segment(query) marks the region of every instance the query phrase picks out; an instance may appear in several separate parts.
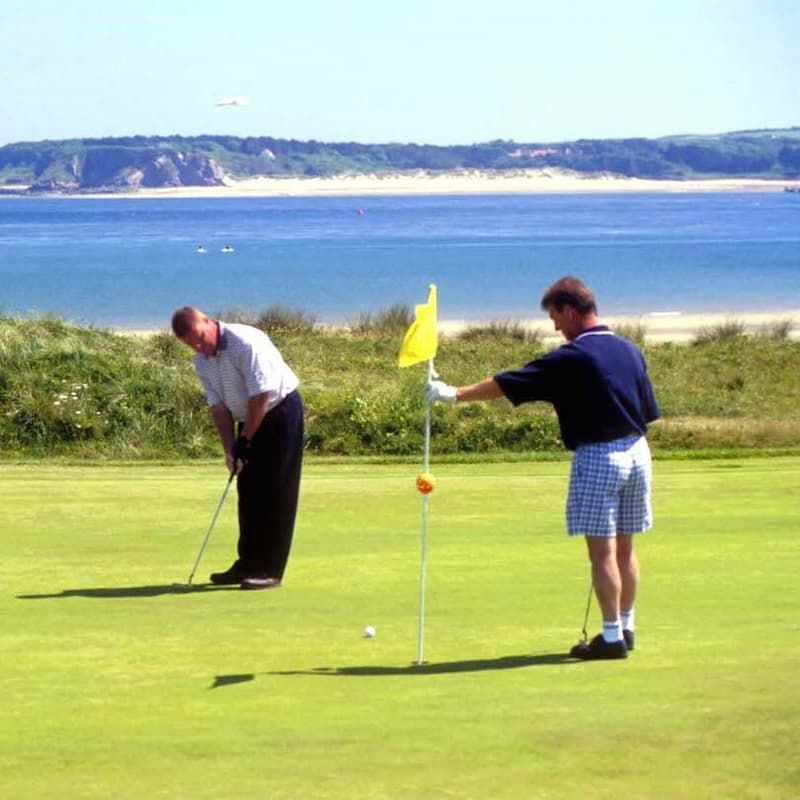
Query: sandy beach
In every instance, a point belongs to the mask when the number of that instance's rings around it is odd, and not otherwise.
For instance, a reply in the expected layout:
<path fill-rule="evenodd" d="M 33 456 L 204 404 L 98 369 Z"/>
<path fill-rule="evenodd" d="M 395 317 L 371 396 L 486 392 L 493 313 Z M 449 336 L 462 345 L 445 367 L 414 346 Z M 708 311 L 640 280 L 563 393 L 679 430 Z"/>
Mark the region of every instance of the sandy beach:
<path fill-rule="evenodd" d="M 778 312 L 743 312 L 698 314 L 673 311 L 657 312 L 635 316 L 601 316 L 601 322 L 610 326 L 630 329 L 643 328 L 645 335 L 645 341 L 653 343 L 664 342 L 689 343 L 702 331 L 731 323 L 740 324 L 746 334 L 768 334 L 778 326 L 790 325 L 789 336 L 793 339 L 800 339 L 800 308 Z M 508 323 L 517 324 L 531 331 L 538 331 L 549 345 L 563 342 L 561 335 L 554 331 L 552 322 L 543 315 L 535 318 L 475 319 L 461 319 L 439 320 L 437 328 L 441 338 L 456 336 L 469 328 L 494 323 Z M 157 329 L 115 329 L 116 333 L 138 336 L 147 336 L 168 331 L 166 326 L 161 332 Z"/>
<path fill-rule="evenodd" d="M 366 174 L 318 178 L 281 178 L 259 177 L 243 180 L 227 178 L 225 186 L 142 189 L 131 192 L 67 195 L 73 197 L 169 198 L 286 197 L 459 194 L 658 192 L 686 193 L 705 192 L 781 192 L 787 187 L 800 189 L 800 181 L 752 179 L 660 180 L 630 178 L 611 174 L 586 174 L 553 169 L 536 169 L 497 173 L 474 171 L 459 171 L 447 173 L 430 173 L 422 171 L 384 175 Z"/>
<path fill-rule="evenodd" d="M 800 339 L 800 308 L 778 312 L 720 312 L 700 314 L 675 311 L 656 312 L 632 316 L 601 316 L 601 322 L 613 328 L 636 329 L 641 328 L 644 332 L 645 340 L 653 343 L 670 341 L 678 343 L 689 343 L 702 331 L 729 324 L 740 325 L 746 334 L 768 334 L 778 326 L 789 325 L 789 336 L 793 339 Z M 555 332 L 551 321 L 543 316 L 535 319 L 517 319 L 512 321 L 532 331 L 538 331 L 549 344 L 563 341 L 560 334 Z M 438 322 L 440 334 L 444 336 L 456 335 L 471 326 L 479 326 L 492 320 L 450 320 Z"/>

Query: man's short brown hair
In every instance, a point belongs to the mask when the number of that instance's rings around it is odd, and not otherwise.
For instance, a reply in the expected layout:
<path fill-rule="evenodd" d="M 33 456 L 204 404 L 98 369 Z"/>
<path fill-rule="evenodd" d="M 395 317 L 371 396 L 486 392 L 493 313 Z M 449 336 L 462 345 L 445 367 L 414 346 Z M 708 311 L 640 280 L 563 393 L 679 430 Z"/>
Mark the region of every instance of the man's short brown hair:
<path fill-rule="evenodd" d="M 208 318 L 198 309 L 186 306 L 175 311 L 172 317 L 171 323 L 173 332 L 178 338 L 183 339 L 194 327 L 198 321 L 204 321 Z"/>
<path fill-rule="evenodd" d="M 561 312 L 565 306 L 570 306 L 583 316 L 597 312 L 596 300 L 591 290 L 580 280 L 569 275 L 553 283 L 544 294 L 541 300 L 541 308 L 547 312 L 551 307 Z"/>

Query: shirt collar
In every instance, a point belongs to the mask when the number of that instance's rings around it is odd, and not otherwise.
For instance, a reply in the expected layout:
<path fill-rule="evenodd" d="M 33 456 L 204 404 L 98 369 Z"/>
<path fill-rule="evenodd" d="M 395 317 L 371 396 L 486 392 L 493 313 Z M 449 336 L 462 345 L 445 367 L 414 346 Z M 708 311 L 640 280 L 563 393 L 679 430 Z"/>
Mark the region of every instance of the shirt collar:
<path fill-rule="evenodd" d="M 228 333 L 227 328 L 223 322 L 217 320 L 218 328 L 218 338 L 217 347 L 214 356 L 218 355 L 222 351 L 227 349 L 228 343 Z"/>
<path fill-rule="evenodd" d="M 607 325 L 597 325 L 582 332 L 572 340 L 574 342 L 587 335 L 613 335 L 613 332 L 609 329 Z"/>

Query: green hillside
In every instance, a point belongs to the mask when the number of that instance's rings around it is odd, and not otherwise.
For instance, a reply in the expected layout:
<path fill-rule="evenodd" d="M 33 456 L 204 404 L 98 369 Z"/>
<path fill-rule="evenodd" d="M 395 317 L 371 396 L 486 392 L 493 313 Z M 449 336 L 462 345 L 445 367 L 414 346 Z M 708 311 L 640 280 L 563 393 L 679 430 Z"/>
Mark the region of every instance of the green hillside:
<path fill-rule="evenodd" d="M 505 172 L 549 167 L 587 173 L 613 173 L 623 176 L 657 179 L 677 179 L 726 177 L 787 179 L 800 177 L 800 126 L 787 129 L 742 131 L 713 135 L 681 135 L 658 138 L 583 139 L 567 142 L 518 142 L 503 140 L 467 145 L 439 146 L 409 143 L 364 144 L 355 142 L 325 142 L 257 137 L 210 136 L 128 137 L 13 143 L 0 148 L 0 187 L 9 190 L 80 192 L 126 190 L 149 187 L 221 185 L 225 177 L 242 178 L 257 176 L 292 177 L 315 177 L 348 174 L 383 174 L 413 171 L 442 172 L 468 170 Z"/>

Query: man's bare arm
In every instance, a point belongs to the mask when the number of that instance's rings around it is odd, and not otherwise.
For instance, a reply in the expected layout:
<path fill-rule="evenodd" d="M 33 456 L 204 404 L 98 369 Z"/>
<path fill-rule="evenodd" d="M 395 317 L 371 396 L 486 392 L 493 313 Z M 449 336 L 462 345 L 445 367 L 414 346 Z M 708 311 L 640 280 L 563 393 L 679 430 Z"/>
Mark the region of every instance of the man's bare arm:
<path fill-rule="evenodd" d="M 495 399 L 504 396 L 502 389 L 494 378 L 489 378 L 474 384 L 462 386 L 457 388 L 456 397 L 457 402 L 463 402 L 486 401 Z"/>
<path fill-rule="evenodd" d="M 251 397 L 248 399 L 247 418 L 242 430 L 242 434 L 246 439 L 251 440 L 255 435 L 263 421 L 268 409 L 268 393 L 262 393 Z"/>

